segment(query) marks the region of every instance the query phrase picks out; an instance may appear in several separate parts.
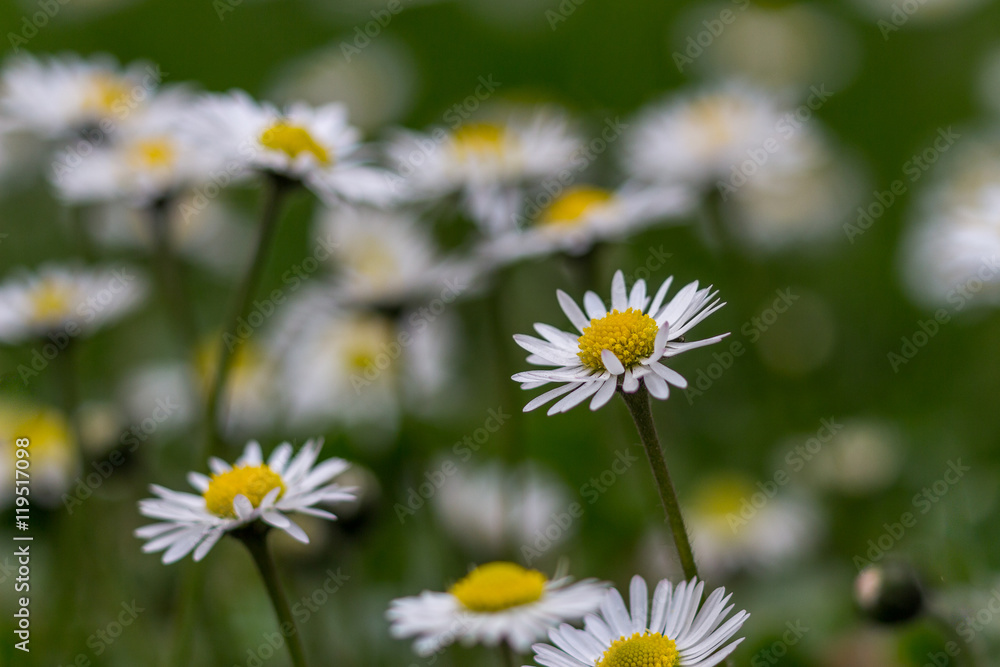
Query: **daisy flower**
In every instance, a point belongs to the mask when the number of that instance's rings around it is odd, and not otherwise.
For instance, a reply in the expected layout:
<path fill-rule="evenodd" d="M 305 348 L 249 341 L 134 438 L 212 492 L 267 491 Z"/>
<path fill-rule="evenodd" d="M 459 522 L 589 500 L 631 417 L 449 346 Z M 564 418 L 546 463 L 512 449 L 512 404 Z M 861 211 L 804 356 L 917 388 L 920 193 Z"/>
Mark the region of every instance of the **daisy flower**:
<path fill-rule="evenodd" d="M 535 370 L 518 373 L 511 377 L 525 389 L 533 389 L 553 382 L 561 385 L 530 401 L 524 408 L 526 412 L 562 396 L 548 411 L 549 415 L 564 412 L 593 396 L 590 406 L 594 411 L 607 403 L 617 388 L 633 394 L 643 382 L 651 395 L 664 400 L 670 395 L 668 383 L 683 389 L 688 383 L 680 374 L 659 362 L 691 349 L 720 342 L 728 333 L 697 341 L 682 340 L 687 331 L 723 306 L 710 287 L 699 289 L 697 280 L 685 286 L 668 303 L 663 304 L 673 277 L 665 281 L 650 302 L 644 280 L 639 279 L 627 293 L 623 273 L 617 270 L 612 281 L 611 312 L 595 292 L 586 292 L 584 299 L 585 315 L 575 301 L 560 289 L 557 294 L 560 305 L 577 332 L 569 333 L 543 323 L 535 323 L 535 329 L 545 340 L 519 334 L 513 337 L 519 346 L 531 353 L 526 360 L 530 363 L 557 367 L 552 370 Z"/>
<path fill-rule="evenodd" d="M 550 177 L 571 166 L 584 143 L 571 130 L 566 114 L 548 109 L 539 109 L 528 113 L 513 112 L 462 124 L 449 131 L 438 127 L 427 134 L 411 132 L 400 133 L 387 149 L 407 196 L 414 199 L 435 198 L 455 193 L 461 197 L 463 209 L 489 235 L 511 227 L 521 207 L 524 187 Z"/>
<path fill-rule="evenodd" d="M 294 512 L 335 520 L 337 515 L 315 506 L 320 503 L 350 501 L 356 499 L 351 489 L 329 481 L 349 468 L 349 463 L 335 457 L 315 465 L 323 440 L 309 440 L 294 457 L 290 443 L 279 444 L 265 464 L 259 443 L 250 441 L 233 467 L 214 456 L 208 461 L 213 476 L 190 472 L 187 480 L 201 495 L 174 491 L 152 484 L 151 489 L 157 497 L 140 501 L 139 510 L 142 515 L 160 521 L 135 530 L 135 536 L 149 541 L 142 547 L 145 553 L 165 552 L 162 558 L 164 565 L 176 562 L 192 552 L 195 561 L 200 561 L 226 533 L 258 521 L 281 530 L 300 542 L 309 543 L 304 530 L 286 516 Z"/>
<path fill-rule="evenodd" d="M 110 124 L 123 119 L 142 107 L 159 83 L 161 76 L 158 68 L 137 61 L 123 70 L 114 59 L 103 55 L 85 59 L 72 55 L 39 59 L 26 55 L 14 58 L 5 65 L 0 76 L 0 109 L 16 128 L 30 131 L 48 138 L 59 138 L 75 132 L 95 127 L 106 133 L 114 127 Z"/>
<path fill-rule="evenodd" d="M 56 507 L 69 490 L 80 467 L 77 445 L 66 417 L 63 413 L 50 407 L 17 401 L 5 400 L 0 402 L 0 486 L 0 510 L 14 503 L 15 491 L 16 439 L 23 437 L 30 438 L 29 446 L 32 502 L 37 502 L 46 507 Z M 72 511 L 72 503 L 66 507 Z"/>
<path fill-rule="evenodd" d="M 360 132 L 349 124 L 346 107 L 338 102 L 313 108 L 301 103 L 292 104 L 282 110 L 268 103 L 258 103 L 241 90 L 226 94 L 206 96 L 196 111 L 199 118 L 194 131 L 220 154 L 244 168 L 278 175 L 304 183 L 318 195 L 333 203 L 343 200 L 363 201 L 379 204 L 387 202 L 390 194 L 388 175 L 379 170 L 362 165 L 359 160 Z"/>
<path fill-rule="evenodd" d="M 650 610 L 646 581 L 638 575 L 632 578 L 630 589 L 630 608 L 626 606 L 620 593 L 614 589 L 606 591 L 600 607 L 600 616 L 592 614 L 585 617 L 585 629 L 581 630 L 565 624 L 548 632 L 552 644 L 537 644 L 533 646 L 536 662 L 547 667 L 709 667 L 720 663 L 734 651 L 744 638 L 727 643 L 739 630 L 750 614 L 742 610 L 726 620 L 735 605 L 727 605 L 732 594 L 726 595 L 724 588 L 715 589 L 701 604 L 704 583 L 695 578 L 674 586 L 667 580 L 660 581 L 655 589 Z"/>
<path fill-rule="evenodd" d="M 459 640 L 463 645 L 482 644 L 493 647 L 504 641 L 516 652 L 523 653 L 548 630 L 567 620 L 576 620 L 597 609 L 605 591 L 605 585 L 590 579 L 574 583 L 567 577 L 549 581 L 543 573 L 508 562 L 493 562 L 479 566 L 445 592 L 424 591 L 421 595 L 393 600 L 387 613 L 393 636 L 398 638 L 417 637 L 413 648 L 418 655 L 427 656 Z"/>
<path fill-rule="evenodd" d="M 127 268 L 82 269 L 49 265 L 41 267 L 36 273 L 29 273 L 0 284 L 0 342 L 14 344 L 34 336 L 42 336 L 59 330 L 74 336 L 91 332 L 119 318 L 136 306 L 146 293 L 146 283 L 142 276 Z"/>
<path fill-rule="evenodd" d="M 667 218 L 676 218 L 686 213 L 692 208 L 694 201 L 685 187 L 651 188 L 628 184 L 616 191 L 589 185 L 573 185 L 554 198 L 546 193 L 527 205 L 523 219 L 530 224 L 525 228 L 513 228 L 485 242 L 482 251 L 489 261 L 503 263 L 559 252 L 582 255 L 598 242 L 622 238 Z M 548 201 L 547 205 L 539 207 L 539 201 Z"/>

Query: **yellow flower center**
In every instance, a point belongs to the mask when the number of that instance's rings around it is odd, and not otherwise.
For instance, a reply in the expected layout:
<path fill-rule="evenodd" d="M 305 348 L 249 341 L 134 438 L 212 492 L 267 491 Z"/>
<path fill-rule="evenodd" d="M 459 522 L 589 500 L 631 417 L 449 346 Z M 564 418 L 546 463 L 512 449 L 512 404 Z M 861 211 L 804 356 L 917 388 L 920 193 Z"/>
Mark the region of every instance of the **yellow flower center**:
<path fill-rule="evenodd" d="M 68 315 L 72 309 L 75 293 L 71 286 L 56 280 L 46 279 L 33 290 L 29 296 L 33 319 L 37 322 L 49 322 L 56 321 Z"/>
<path fill-rule="evenodd" d="M 693 511 L 703 516 L 724 520 L 731 514 L 739 514 L 743 500 L 749 500 L 756 491 L 755 487 L 741 475 L 718 475 L 703 483 L 697 491 L 691 505 Z"/>
<path fill-rule="evenodd" d="M 450 591 L 466 609 L 478 612 L 496 612 L 534 602 L 542 597 L 547 579 L 543 574 L 535 570 L 529 570 L 511 562 L 493 562 L 479 567 L 451 587 Z"/>
<path fill-rule="evenodd" d="M 87 94 L 84 104 L 86 108 L 105 114 L 110 113 L 116 103 L 128 97 L 131 84 L 128 80 L 108 74 L 102 74 L 94 77 L 91 83 L 91 87 Z"/>
<path fill-rule="evenodd" d="M 468 123 L 455 130 L 452 136 L 452 148 L 460 159 L 477 158 L 501 153 L 507 138 L 507 131 L 503 126 L 490 123 Z"/>
<path fill-rule="evenodd" d="M 544 225 L 574 225 L 584 219 L 587 214 L 610 203 L 613 197 L 612 193 L 604 189 L 588 186 L 578 186 L 569 189 L 544 210 L 538 219 L 538 223 Z"/>
<path fill-rule="evenodd" d="M 17 405 L 10 413 L 4 411 L 0 413 L 0 431 L 10 436 L 12 444 L 16 438 L 28 437 L 30 442 L 29 447 L 32 457 L 49 462 L 68 460 L 72 459 L 74 451 L 68 423 L 62 413 L 48 408 L 35 408 Z"/>
<path fill-rule="evenodd" d="M 679 655 L 674 641 L 657 633 L 646 632 L 642 634 L 635 633 L 629 638 L 622 637 L 612 643 L 596 663 L 596 667 L 675 667 L 679 661 Z"/>
<path fill-rule="evenodd" d="M 289 157 L 293 159 L 304 153 L 309 153 L 320 163 L 325 165 L 331 163 L 331 157 L 326 148 L 316 141 L 307 129 L 303 127 L 289 124 L 284 121 L 278 121 L 261 134 L 260 143 L 269 149 L 285 153 Z"/>
<path fill-rule="evenodd" d="M 393 328 L 389 320 L 376 316 L 361 316 L 352 321 L 339 343 L 343 361 L 349 370 L 355 373 L 362 373 L 371 368 L 386 370 L 393 368 L 393 364 L 379 366 L 380 358 L 392 361 L 387 352 L 393 343 Z"/>
<path fill-rule="evenodd" d="M 254 508 L 258 507 L 265 496 L 275 488 L 280 488 L 278 499 L 282 496 L 286 489 L 282 478 L 265 464 L 255 466 L 241 466 L 224 473 L 212 476 L 208 489 L 204 493 L 207 510 L 218 516 L 228 518 L 237 518 L 233 506 L 234 498 L 238 495 L 246 496 Z"/>
<path fill-rule="evenodd" d="M 603 318 L 591 320 L 590 326 L 584 328 L 583 333 L 578 340 L 580 350 L 578 354 L 582 364 L 593 371 L 606 371 L 600 352 L 606 349 L 613 353 L 627 370 L 639 366 L 640 360 L 652 354 L 658 329 L 654 319 L 636 309 L 628 308 L 623 312 L 614 310 Z"/>
<path fill-rule="evenodd" d="M 130 162 L 135 166 L 141 168 L 150 168 L 167 167 L 175 161 L 176 152 L 173 144 L 167 138 L 157 138 L 144 140 L 136 143 L 132 148 Z"/>

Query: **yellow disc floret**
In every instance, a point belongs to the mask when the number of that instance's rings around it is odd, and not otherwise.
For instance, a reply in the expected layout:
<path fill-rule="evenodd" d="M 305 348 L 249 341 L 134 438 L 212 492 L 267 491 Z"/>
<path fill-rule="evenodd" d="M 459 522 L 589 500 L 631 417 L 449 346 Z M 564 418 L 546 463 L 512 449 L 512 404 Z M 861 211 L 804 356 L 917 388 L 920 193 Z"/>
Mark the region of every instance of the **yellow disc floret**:
<path fill-rule="evenodd" d="M 285 153 L 289 158 L 294 159 L 304 153 L 310 153 L 320 164 L 327 164 L 331 163 L 331 157 L 326 149 L 316 141 L 306 128 L 288 123 L 284 121 L 278 121 L 261 134 L 260 143 L 267 148 Z"/>
<path fill-rule="evenodd" d="M 588 186 L 577 186 L 569 189 L 544 210 L 538 219 L 538 223 L 544 225 L 573 225 L 584 219 L 587 214 L 610 203 L 613 197 L 612 193 L 604 189 Z"/>
<path fill-rule="evenodd" d="M 596 663 L 596 667 L 675 667 L 680 659 L 674 641 L 657 633 L 646 632 L 642 634 L 636 633 L 627 638 L 623 637 L 613 642 Z"/>
<path fill-rule="evenodd" d="M 640 360 L 652 354 L 658 329 L 654 319 L 634 308 L 628 308 L 623 312 L 613 311 L 601 319 L 593 319 L 588 327 L 583 328 L 583 335 L 578 339 L 579 351 L 578 355 L 583 365 L 594 371 L 606 371 L 601 355 L 602 350 L 610 350 L 627 370 L 639 366 Z"/>
<path fill-rule="evenodd" d="M 56 279 L 44 279 L 29 295 L 32 312 L 32 320 L 38 323 L 45 323 L 57 321 L 71 314 L 76 294 L 71 284 Z"/>
<path fill-rule="evenodd" d="M 130 156 L 131 165 L 141 168 L 156 168 L 167 167 L 174 163 L 176 156 L 175 146 L 167 138 L 152 138 L 137 142 L 132 148 Z"/>
<path fill-rule="evenodd" d="M 503 126 L 490 123 L 468 123 L 455 130 L 452 136 L 452 147 L 458 157 L 462 159 L 500 153 L 507 140 L 507 131 Z"/>
<path fill-rule="evenodd" d="M 496 612 L 534 602 L 542 597 L 547 579 L 543 574 L 535 570 L 529 570 L 511 562 L 493 562 L 476 568 L 464 578 L 452 586 L 449 592 L 457 598 L 466 609 L 478 612 Z"/>
<path fill-rule="evenodd" d="M 234 498 L 238 495 L 246 496 L 254 508 L 258 507 L 265 496 L 275 488 L 280 488 L 278 499 L 284 494 L 286 488 L 281 477 L 265 464 L 255 466 L 243 465 L 224 473 L 213 475 L 208 488 L 204 493 L 207 510 L 218 516 L 228 518 L 237 518 L 233 507 Z"/>
<path fill-rule="evenodd" d="M 84 103 L 85 108 L 102 114 L 108 114 L 115 110 L 116 103 L 126 103 L 130 93 L 131 83 L 126 79 L 109 74 L 100 74 L 93 77 L 90 87 L 85 96 Z"/>

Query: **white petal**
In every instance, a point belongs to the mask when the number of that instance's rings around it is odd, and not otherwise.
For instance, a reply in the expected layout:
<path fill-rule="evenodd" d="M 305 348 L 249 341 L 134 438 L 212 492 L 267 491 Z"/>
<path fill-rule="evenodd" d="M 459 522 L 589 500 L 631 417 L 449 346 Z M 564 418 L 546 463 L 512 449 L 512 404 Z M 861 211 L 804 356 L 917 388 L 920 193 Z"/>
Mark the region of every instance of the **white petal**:
<path fill-rule="evenodd" d="M 601 351 L 601 357 L 605 367 L 611 374 L 616 376 L 624 373 L 625 369 L 623 365 L 611 350 L 606 349 Z"/>
<path fill-rule="evenodd" d="M 548 391 L 543 394 L 536 397 L 523 407 L 523 412 L 529 412 L 557 397 L 570 392 L 583 384 L 581 383 L 569 383 Z"/>
<path fill-rule="evenodd" d="M 254 508 L 251 502 L 245 495 L 238 494 L 234 497 L 233 504 L 233 508 L 237 516 L 241 520 L 246 520 L 253 514 Z"/>
<path fill-rule="evenodd" d="M 589 324 L 589 320 L 573 299 L 566 293 L 561 290 L 557 290 L 557 296 L 560 306 L 572 324 L 581 332 Z"/>
<path fill-rule="evenodd" d="M 622 312 L 628 307 L 628 301 L 623 271 L 617 270 L 613 277 L 611 289 L 611 295 L 612 309 Z"/>
<path fill-rule="evenodd" d="M 547 413 L 550 416 L 557 413 L 566 412 L 588 398 L 599 390 L 602 384 L 597 382 L 584 383 L 571 393 L 563 398 L 549 409 Z"/>
<path fill-rule="evenodd" d="M 593 398 L 590 405 L 590 410 L 596 410 L 605 405 L 614 395 L 617 384 L 617 378 L 611 377 L 605 381 Z"/>
<path fill-rule="evenodd" d="M 603 302 L 597 294 L 592 291 L 587 291 L 584 296 L 584 306 L 588 315 L 591 320 L 596 319 L 600 319 L 606 316 L 608 312 Z"/>
<path fill-rule="evenodd" d="M 666 400 L 669 396 L 669 388 L 665 380 L 655 373 L 644 375 L 644 382 L 651 396 L 660 400 Z"/>

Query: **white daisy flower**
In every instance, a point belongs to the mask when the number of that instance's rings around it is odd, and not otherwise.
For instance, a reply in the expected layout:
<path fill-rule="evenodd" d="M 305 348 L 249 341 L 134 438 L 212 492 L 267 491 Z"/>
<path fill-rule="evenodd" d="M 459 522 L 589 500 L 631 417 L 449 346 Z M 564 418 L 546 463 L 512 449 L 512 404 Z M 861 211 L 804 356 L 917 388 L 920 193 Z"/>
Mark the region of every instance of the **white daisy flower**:
<path fill-rule="evenodd" d="M 296 512 L 335 521 L 336 515 L 318 507 L 319 503 L 351 501 L 355 499 L 351 489 L 329 481 L 349 468 L 349 463 L 335 457 L 315 465 L 323 440 L 309 440 L 294 457 L 290 443 L 279 444 L 265 464 L 259 443 L 252 441 L 248 443 L 242 455 L 233 466 L 217 458 L 209 459 L 212 477 L 194 472 L 188 473 L 188 481 L 201 495 L 173 491 L 154 484 L 151 489 L 157 498 L 139 501 L 141 515 L 161 521 L 136 529 L 135 536 L 149 541 L 142 547 L 145 553 L 165 552 L 162 559 L 164 564 L 176 562 L 192 552 L 195 561 L 200 561 L 223 535 L 259 520 L 286 533 L 301 542 L 308 543 L 308 535 L 286 515 Z"/>
<path fill-rule="evenodd" d="M 456 193 L 460 194 L 465 212 L 489 235 L 512 227 L 522 204 L 522 186 L 540 181 L 570 167 L 584 143 L 571 129 L 566 114 L 548 109 L 539 109 L 530 113 L 510 112 L 497 118 L 465 123 L 452 130 L 437 128 L 426 134 L 407 131 L 399 134 L 386 150 L 402 182 L 399 188 L 409 197 L 416 199 L 434 198 Z"/>
<path fill-rule="evenodd" d="M 114 134 L 114 140 L 97 146 L 90 152 L 72 159 L 79 152 L 72 146 L 57 155 L 49 176 L 61 199 L 71 203 L 89 203 L 105 201 L 125 200 L 137 205 L 147 205 L 209 180 L 216 170 L 221 170 L 222 164 L 219 154 L 185 130 L 186 120 L 190 116 L 193 100 L 186 90 L 175 88 L 156 95 L 142 111 L 130 115 L 120 123 Z"/>
<path fill-rule="evenodd" d="M 676 218 L 690 211 L 694 203 L 690 190 L 684 187 L 650 188 L 628 184 L 616 191 L 588 185 L 576 185 L 568 188 L 544 207 L 531 202 L 524 213 L 531 223 L 527 228 L 512 228 L 485 242 L 480 250 L 490 262 L 506 263 L 526 258 L 561 252 L 577 255 L 583 254 L 600 241 L 619 239 L 668 218 Z"/>
<path fill-rule="evenodd" d="M 29 130 L 45 137 L 56 138 L 94 127 L 106 133 L 114 126 L 107 124 L 118 122 L 144 106 L 155 90 L 161 78 L 158 68 L 146 63 L 133 63 L 123 70 L 114 59 L 107 56 L 95 56 L 85 60 L 75 55 L 39 59 L 29 56 L 19 56 L 8 62 L 0 75 L 0 109 L 18 129 Z"/>
<path fill-rule="evenodd" d="M 261 341 L 251 338 L 239 342 L 230 359 L 230 366 L 223 395 L 219 427 L 222 431 L 235 437 L 264 432 L 275 426 L 279 410 L 280 398 L 274 379 L 279 371 L 279 363 L 270 340 Z M 217 367 L 219 348 L 218 339 L 206 339 L 197 347 L 194 371 L 203 394 L 209 390 Z"/>
<path fill-rule="evenodd" d="M 360 201 L 382 204 L 390 199 L 389 177 L 380 170 L 362 165 L 359 160 L 360 132 L 349 124 L 346 107 L 338 102 L 314 108 L 300 103 L 289 105 L 283 111 L 268 103 L 258 103 L 241 90 L 226 94 L 206 96 L 196 111 L 199 118 L 195 132 L 225 158 L 236 161 L 245 168 L 275 174 L 305 183 L 318 195 L 335 204 L 341 200 Z"/>
<path fill-rule="evenodd" d="M 614 589 L 607 591 L 601 603 L 601 616 L 590 614 L 585 619 L 585 629 L 579 630 L 566 623 L 548 633 L 552 644 L 534 644 L 535 661 L 546 667 L 709 667 L 718 664 L 731 654 L 743 640 L 743 637 L 726 644 L 739 630 L 750 614 L 742 610 L 726 620 L 735 605 L 727 605 L 732 594 L 726 595 L 724 588 L 715 589 L 701 604 L 704 583 L 695 578 L 674 586 L 667 580 L 660 581 L 655 589 L 650 610 L 646 581 L 638 575 L 632 578 L 630 589 L 630 608 L 626 606 L 620 593 Z"/>
<path fill-rule="evenodd" d="M 781 109 L 777 101 L 767 94 L 743 85 L 731 84 L 675 98 L 644 111 L 630 129 L 625 146 L 623 163 L 627 171 L 640 181 L 665 184 L 685 183 L 698 187 L 713 185 L 713 179 L 728 177 L 739 164 L 748 159 L 747 150 L 760 148 L 767 139 L 776 135 Z"/>
<path fill-rule="evenodd" d="M 523 653 L 549 630 L 561 622 L 579 619 L 597 608 L 605 592 L 605 585 L 590 579 L 574 583 L 567 577 L 549 581 L 543 573 L 508 562 L 494 562 L 479 566 L 445 592 L 424 591 L 420 596 L 395 599 L 387 612 L 392 635 L 397 638 L 417 637 L 413 648 L 418 655 L 427 656 L 458 640 L 464 645 L 482 644 L 493 647 L 505 641 L 515 652 Z"/>
<path fill-rule="evenodd" d="M 136 306 L 146 294 L 146 280 L 130 268 L 85 269 L 47 265 L 31 273 L 0 283 L 0 342 L 15 344 L 31 337 L 62 331 L 74 336 L 92 332 L 121 317 Z"/>
<path fill-rule="evenodd" d="M 697 280 L 685 286 L 664 306 L 664 300 L 673 278 L 667 278 L 650 302 L 644 279 L 637 281 L 628 293 L 622 271 L 616 271 L 612 281 L 611 312 L 596 293 L 588 291 L 584 298 L 585 314 L 571 297 L 561 290 L 556 291 L 560 306 L 579 333 L 568 333 L 546 324 L 536 322 L 535 329 L 545 340 L 517 333 L 513 339 L 529 353 L 528 363 L 558 367 L 553 370 L 536 370 L 517 373 L 511 378 L 523 384 L 521 389 L 533 389 L 549 383 L 560 383 L 557 387 L 531 400 L 524 408 L 525 413 L 562 396 L 548 411 L 549 415 L 564 412 L 593 396 L 590 406 L 593 411 L 607 404 L 617 388 L 629 393 L 637 391 L 642 381 L 652 396 L 663 400 L 669 396 L 669 383 L 683 390 L 688 383 L 679 373 L 659 362 L 691 349 L 720 342 L 728 333 L 697 341 L 685 341 L 681 338 L 694 326 L 725 305 L 716 296 L 711 287 L 699 289 Z"/>
<path fill-rule="evenodd" d="M 64 414 L 50 407 L 3 399 L 0 403 L 0 480 L 0 509 L 13 503 L 15 490 L 16 438 L 28 436 L 30 443 L 28 447 L 30 458 L 31 501 L 46 507 L 55 507 L 59 505 L 62 497 L 71 487 L 80 465 L 77 444 L 71 433 L 70 426 Z"/>

